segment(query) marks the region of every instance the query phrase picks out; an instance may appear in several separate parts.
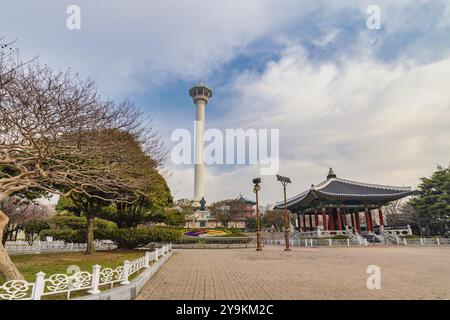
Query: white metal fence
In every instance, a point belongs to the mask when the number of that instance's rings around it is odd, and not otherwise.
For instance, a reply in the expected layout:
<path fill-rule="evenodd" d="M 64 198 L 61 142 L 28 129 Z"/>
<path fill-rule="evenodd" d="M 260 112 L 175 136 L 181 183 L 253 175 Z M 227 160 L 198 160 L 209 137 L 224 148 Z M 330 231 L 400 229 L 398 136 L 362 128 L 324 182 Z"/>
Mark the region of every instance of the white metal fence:
<path fill-rule="evenodd" d="M 423 245 L 421 246 L 430 245 L 450 245 L 450 238 L 415 238 L 397 237 L 397 244 L 406 246 L 409 245 Z"/>
<path fill-rule="evenodd" d="M 119 283 L 123 285 L 129 284 L 129 277 L 141 269 L 150 267 L 150 262 L 159 260 L 159 256 L 163 256 L 172 250 L 172 245 L 168 244 L 156 249 L 151 252 L 145 252 L 145 255 L 132 261 L 124 261 L 123 265 L 114 268 L 103 268 L 99 265 L 92 266 L 92 272 L 82 271 L 77 272 L 72 275 L 62 274 L 53 274 L 46 278 L 46 274 L 42 272 L 36 274 L 35 282 L 31 283 L 24 280 L 12 280 L 0 285 L 0 300 L 39 300 L 43 297 L 53 295 L 65 294 L 68 300 L 72 292 L 87 290 L 89 294 L 96 294 L 100 293 L 100 287 L 112 288 L 115 283 Z"/>
<path fill-rule="evenodd" d="M 294 247 L 311 247 L 330 246 L 328 247 L 335 246 L 367 246 L 368 244 L 367 239 L 359 239 L 361 240 L 353 239 L 336 239 L 314 238 L 308 239 L 290 239 L 290 245 Z M 265 245 L 280 245 L 285 246 L 285 240 L 265 240 Z"/>
<path fill-rule="evenodd" d="M 364 238 L 356 239 L 358 238 L 344 239 L 318 238 L 302 239 L 296 238 L 298 239 L 290 239 L 290 245 L 294 247 L 301 247 L 340 246 L 368 246 L 368 240 Z M 421 246 L 432 245 L 450 245 L 450 238 L 416 238 L 396 237 L 396 241 L 394 244 L 406 246 L 411 245 Z M 267 245 L 285 245 L 285 240 L 281 239 L 273 240 L 267 239 L 263 242 Z"/>
<path fill-rule="evenodd" d="M 31 254 L 36 254 L 50 252 L 77 252 L 86 250 L 86 243 L 67 243 L 63 241 L 34 241 L 33 245 L 31 245 L 26 241 L 8 241 L 5 245 L 6 249 L 10 255 Z M 95 249 L 99 251 L 106 250 L 112 250 L 118 247 L 111 241 L 105 240 L 100 241 L 95 241 Z"/>

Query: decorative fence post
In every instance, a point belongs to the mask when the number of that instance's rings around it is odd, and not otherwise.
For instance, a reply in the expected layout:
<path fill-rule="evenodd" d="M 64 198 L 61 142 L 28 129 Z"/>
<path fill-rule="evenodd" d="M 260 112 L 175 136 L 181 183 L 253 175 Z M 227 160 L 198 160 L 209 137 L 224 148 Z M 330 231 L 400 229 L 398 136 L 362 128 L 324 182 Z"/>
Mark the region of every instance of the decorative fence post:
<path fill-rule="evenodd" d="M 149 261 L 150 263 L 150 252 L 146 251 L 145 254 L 145 268 L 149 268 L 150 266 Z"/>
<path fill-rule="evenodd" d="M 439 238 L 436 238 L 437 244 L 440 245 L 440 241 Z"/>
<path fill-rule="evenodd" d="M 329 240 L 329 245 L 331 248 L 332 244 L 332 240 L 331 239 L 327 239 Z"/>
<path fill-rule="evenodd" d="M 169 250 L 172 251 L 172 243 L 169 243 Z"/>
<path fill-rule="evenodd" d="M 40 272 L 36 274 L 35 284 L 34 285 L 32 293 L 32 300 L 40 300 L 45 288 L 45 281 L 44 276 L 45 278 L 45 274 L 44 272 Z"/>
<path fill-rule="evenodd" d="M 403 242 L 405 246 L 407 246 L 407 242 L 406 238 L 403 238 Z"/>
<path fill-rule="evenodd" d="M 407 229 L 408 235 L 412 235 L 412 230 L 410 226 L 411 225 L 407 225 Z"/>
<path fill-rule="evenodd" d="M 92 294 L 92 295 L 101 293 L 98 287 L 99 287 L 100 276 L 100 272 L 101 266 L 99 265 L 95 265 L 91 268 L 93 268 L 92 285 L 92 289 L 88 290 L 88 293 Z"/>
<path fill-rule="evenodd" d="M 350 241 L 351 240 L 347 239 L 347 246 L 350 246 Z"/>
<path fill-rule="evenodd" d="M 122 285 L 126 285 L 130 283 L 128 279 L 129 278 L 131 263 L 131 262 L 127 260 L 125 261 L 124 262 L 124 280 L 121 282 L 119 283 Z"/>
<path fill-rule="evenodd" d="M 159 250 L 157 247 L 155 250 L 155 260 L 158 261 L 159 259 Z"/>
<path fill-rule="evenodd" d="M 423 238 L 420 238 L 420 241 L 421 245 L 425 245 L 424 244 Z"/>
<path fill-rule="evenodd" d="M 305 247 L 308 247 L 307 239 L 305 239 Z"/>

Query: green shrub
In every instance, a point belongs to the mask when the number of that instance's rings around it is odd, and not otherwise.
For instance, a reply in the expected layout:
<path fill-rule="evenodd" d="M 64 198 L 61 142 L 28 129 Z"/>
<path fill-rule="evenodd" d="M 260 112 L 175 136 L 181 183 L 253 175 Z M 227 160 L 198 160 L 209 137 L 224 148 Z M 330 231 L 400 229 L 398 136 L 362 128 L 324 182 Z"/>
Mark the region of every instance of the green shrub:
<path fill-rule="evenodd" d="M 46 237 L 52 237 L 54 241 L 55 240 L 59 240 L 67 242 L 76 242 L 78 241 L 73 241 L 76 231 L 67 229 L 63 230 L 51 229 L 47 229 L 49 230 L 44 230 L 40 232 L 40 236 L 41 240 L 45 240 Z"/>
<path fill-rule="evenodd" d="M 348 239 L 348 236 L 344 235 L 336 235 L 331 238 L 333 239 L 337 239 L 335 240 L 344 239 Z"/>
<path fill-rule="evenodd" d="M 61 229 L 78 230 L 82 230 L 87 229 L 87 221 L 86 217 L 81 217 L 69 215 L 57 215 L 49 219 L 49 223 L 53 229 Z M 114 222 L 112 222 L 104 219 L 96 218 L 93 226 L 97 229 L 101 229 L 110 230 L 118 227 Z"/>
<path fill-rule="evenodd" d="M 46 221 L 42 220 L 32 220 L 28 222 L 21 225 L 21 227 L 25 234 L 26 241 L 31 245 L 32 245 L 34 241 L 38 238 L 41 231 L 45 230 L 50 228 L 49 224 Z"/>
<path fill-rule="evenodd" d="M 58 240 L 71 243 L 71 242 L 76 243 L 87 243 L 87 229 L 78 230 L 62 229 L 61 230 L 57 229 L 50 229 L 48 230 L 44 230 L 40 232 L 40 239 L 44 241 L 47 236 L 53 238 L 53 240 L 58 241 Z M 94 238 L 97 240 L 108 240 L 110 236 L 111 231 L 107 230 L 99 229 L 94 229 Z"/>
<path fill-rule="evenodd" d="M 420 237 L 416 235 L 411 235 L 407 234 L 409 235 L 398 235 L 399 238 L 414 239 L 416 239 Z"/>
<path fill-rule="evenodd" d="M 76 230 L 85 229 L 87 226 L 87 221 L 85 217 L 81 217 L 68 215 L 57 215 L 48 220 L 51 226 L 51 229 L 61 229 Z"/>
<path fill-rule="evenodd" d="M 178 230 L 169 229 L 162 227 L 153 227 L 155 228 L 148 229 L 150 234 L 151 240 L 153 242 L 172 242 L 178 240 L 180 236 L 180 234 Z"/>
<path fill-rule="evenodd" d="M 179 232 L 168 228 L 160 227 L 155 227 L 151 229 L 146 229 L 124 228 L 112 230 L 109 234 L 109 239 L 116 243 L 119 248 L 128 249 L 132 249 L 136 248 L 141 247 L 152 242 L 171 242 L 176 241 L 179 237 Z"/>

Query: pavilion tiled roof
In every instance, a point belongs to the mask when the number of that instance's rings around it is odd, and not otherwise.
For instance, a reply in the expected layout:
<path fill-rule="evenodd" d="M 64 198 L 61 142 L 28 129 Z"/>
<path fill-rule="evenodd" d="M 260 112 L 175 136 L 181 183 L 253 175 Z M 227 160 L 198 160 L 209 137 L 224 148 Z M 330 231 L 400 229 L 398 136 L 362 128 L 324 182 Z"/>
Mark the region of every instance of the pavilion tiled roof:
<path fill-rule="evenodd" d="M 235 201 L 241 203 L 251 205 L 256 205 L 256 202 L 253 201 L 246 198 L 241 195 L 239 197 L 235 199 Z"/>
<path fill-rule="evenodd" d="M 412 187 L 405 187 L 381 185 L 359 182 L 338 178 L 331 168 L 326 180 L 315 186 L 313 184 L 310 189 L 303 192 L 287 200 L 287 205 L 290 210 L 301 207 L 305 207 L 316 199 L 341 202 L 349 201 L 352 202 L 390 202 L 413 194 Z M 284 208 L 284 202 L 278 202 L 274 208 Z"/>

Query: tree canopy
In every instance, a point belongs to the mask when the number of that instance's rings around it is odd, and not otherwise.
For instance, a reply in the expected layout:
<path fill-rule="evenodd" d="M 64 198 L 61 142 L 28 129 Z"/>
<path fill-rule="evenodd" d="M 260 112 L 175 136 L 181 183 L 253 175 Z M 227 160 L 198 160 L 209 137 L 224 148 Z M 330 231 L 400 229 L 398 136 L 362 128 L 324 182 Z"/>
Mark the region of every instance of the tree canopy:
<path fill-rule="evenodd" d="M 102 98 L 91 80 L 84 80 L 70 70 L 57 73 L 47 66 L 41 66 L 37 61 L 23 62 L 15 50 L 11 50 L 10 45 L 0 47 L 0 202 L 11 196 L 34 190 L 50 194 L 58 194 L 71 199 L 81 212 L 88 214 L 88 230 L 93 230 L 93 223 L 97 209 L 105 205 L 134 204 L 146 197 L 152 207 L 164 206 L 170 196 L 170 192 L 158 172 L 165 159 L 165 155 L 160 139 L 152 129 L 151 121 L 145 120 L 137 107 L 127 100 L 118 103 Z M 19 272 L 12 263 L 4 247 L 0 243 L 0 272 L 5 280 L 22 278 Z M 0 238 L 4 229 L 10 219 L 0 209 Z M 149 197 L 149 193 L 158 194 L 162 190 L 166 191 L 163 197 Z M 150 184 L 153 189 L 149 192 Z"/>
<path fill-rule="evenodd" d="M 416 218 L 420 223 L 425 225 L 429 233 L 433 231 L 431 229 L 434 226 L 442 230 L 442 229 L 447 230 L 447 225 L 450 221 L 450 166 L 446 168 L 439 166 L 429 179 L 428 177 L 421 178 L 421 183 L 417 189 L 417 196 L 410 200 L 410 204 L 414 209 Z"/>

